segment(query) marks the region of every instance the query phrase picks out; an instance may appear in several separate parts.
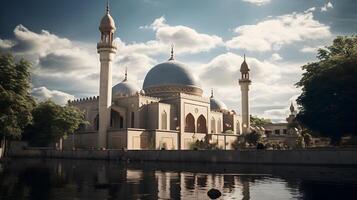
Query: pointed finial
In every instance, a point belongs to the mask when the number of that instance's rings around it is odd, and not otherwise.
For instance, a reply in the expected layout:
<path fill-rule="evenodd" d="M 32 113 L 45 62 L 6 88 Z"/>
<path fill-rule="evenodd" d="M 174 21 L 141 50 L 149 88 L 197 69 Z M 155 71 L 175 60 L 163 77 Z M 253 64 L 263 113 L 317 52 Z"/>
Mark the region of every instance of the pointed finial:
<path fill-rule="evenodd" d="M 291 102 L 290 109 L 290 110 L 292 114 L 295 110 L 293 103 L 294 102 Z"/>
<path fill-rule="evenodd" d="M 246 56 L 244 52 L 244 61 L 246 61 Z"/>
<path fill-rule="evenodd" d="M 213 98 L 213 88 L 211 88 L 211 98 Z"/>
<path fill-rule="evenodd" d="M 109 8 L 109 0 L 107 0 L 106 13 L 108 14 L 110 9 Z"/>
<path fill-rule="evenodd" d="M 125 76 L 124 81 L 127 81 L 127 66 L 125 69 Z"/>
<path fill-rule="evenodd" d="M 175 45 L 171 44 L 171 55 L 169 59 L 170 60 L 174 60 L 174 46 Z"/>

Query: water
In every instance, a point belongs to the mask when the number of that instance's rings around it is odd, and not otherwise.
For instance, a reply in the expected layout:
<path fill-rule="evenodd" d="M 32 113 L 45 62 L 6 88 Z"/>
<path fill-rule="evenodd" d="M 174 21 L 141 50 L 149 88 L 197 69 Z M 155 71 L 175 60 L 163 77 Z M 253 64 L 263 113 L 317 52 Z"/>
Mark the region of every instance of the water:
<path fill-rule="evenodd" d="M 19 199 L 42 200 L 48 199 L 63 200 L 71 199 L 72 200 L 83 199 L 88 200 L 111 199 L 209 199 L 206 192 L 212 188 L 219 189 L 222 193 L 221 199 L 270 199 L 274 200 L 299 199 L 357 199 L 357 167 L 350 167 L 292 166 L 245 165 L 209 164 L 179 163 L 129 163 L 77 160 L 51 160 L 29 159 L 15 159 L 0 163 L 0 200 L 15 200 Z"/>

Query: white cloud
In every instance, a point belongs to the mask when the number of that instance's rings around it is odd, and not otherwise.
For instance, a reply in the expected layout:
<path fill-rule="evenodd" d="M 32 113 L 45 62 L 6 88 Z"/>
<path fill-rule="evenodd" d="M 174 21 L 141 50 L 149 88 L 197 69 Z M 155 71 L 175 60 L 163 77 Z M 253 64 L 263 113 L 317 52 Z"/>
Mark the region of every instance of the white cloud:
<path fill-rule="evenodd" d="M 330 27 L 315 20 L 312 12 L 306 12 L 302 13 L 294 13 L 280 16 L 262 21 L 254 25 L 244 25 L 236 28 L 235 31 L 238 35 L 226 42 L 226 47 L 234 49 L 245 49 L 251 51 L 258 51 L 262 52 L 274 50 L 279 50 L 282 46 L 290 44 L 294 42 L 322 39 L 331 36 Z"/>
<path fill-rule="evenodd" d="M 265 5 L 271 2 L 269 1 L 271 0 L 244 0 L 242 1 L 247 2 L 260 6 Z"/>
<path fill-rule="evenodd" d="M 329 1 L 328 3 L 324 4 L 325 5 L 321 7 L 321 12 L 326 12 L 331 9 L 333 8 L 333 4 Z"/>
<path fill-rule="evenodd" d="M 305 13 L 314 12 L 316 9 L 316 7 L 312 7 L 310 8 L 303 12 Z"/>
<path fill-rule="evenodd" d="M 36 87 L 38 88 L 33 88 L 31 94 L 40 102 L 50 99 L 56 103 L 59 104 L 63 105 L 67 103 L 68 100 L 73 100 L 74 98 L 74 96 L 57 90 L 50 90 L 45 87 Z"/>
<path fill-rule="evenodd" d="M 271 60 L 274 61 L 282 60 L 282 57 L 277 53 L 273 53 L 271 57 Z"/>
<path fill-rule="evenodd" d="M 79 97 L 98 95 L 99 75 L 100 65 L 98 55 L 96 51 L 95 44 L 82 43 L 63 38 L 44 30 L 39 33 L 34 32 L 19 24 L 14 30 L 14 40 L 0 40 L 0 48 L 4 51 L 13 52 L 16 57 L 20 58 L 24 58 L 28 60 L 33 64 L 32 82 L 33 88 L 39 88 L 43 86 Z M 143 54 L 138 53 L 118 52 L 113 67 L 113 85 L 121 81 L 124 73 L 125 67 L 128 67 L 130 80 L 138 83 L 137 79 L 141 79 L 143 75 L 148 68 L 156 63 L 155 60 Z M 11 44 L 6 46 L 3 44 Z"/>
<path fill-rule="evenodd" d="M 317 53 L 318 49 L 325 47 L 321 45 L 318 46 L 304 46 L 301 50 L 300 48 L 300 52 L 307 53 Z"/>
<path fill-rule="evenodd" d="M 176 26 L 172 26 L 166 23 L 166 19 L 163 15 L 162 17 L 155 19 L 153 23 L 148 26 L 143 26 L 139 28 L 144 29 L 152 29 L 155 33 L 155 40 L 151 40 L 146 42 L 140 43 L 126 44 L 120 41 L 121 50 L 128 53 L 130 52 L 143 53 L 149 55 L 155 55 L 164 53 L 168 54 L 171 44 L 174 44 L 176 54 L 189 53 L 193 54 L 194 53 L 205 52 L 224 44 L 223 43 L 223 39 L 215 35 L 211 35 L 200 33 L 193 29 L 189 27 L 180 25 Z"/>
<path fill-rule="evenodd" d="M 6 49 L 10 48 L 15 44 L 10 40 L 4 40 L 0 39 L 0 49 Z"/>

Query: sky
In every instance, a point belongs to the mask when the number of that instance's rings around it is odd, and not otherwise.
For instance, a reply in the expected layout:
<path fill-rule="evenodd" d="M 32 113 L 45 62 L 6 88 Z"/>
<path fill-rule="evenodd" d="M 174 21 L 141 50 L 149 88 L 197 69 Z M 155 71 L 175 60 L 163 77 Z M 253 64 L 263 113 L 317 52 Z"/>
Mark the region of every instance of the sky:
<path fill-rule="evenodd" d="M 277 121 L 284 121 L 289 112 L 288 108 L 301 92 L 301 88 L 296 88 L 295 83 L 299 81 L 303 72 L 300 66 L 316 60 L 317 49 L 331 44 L 335 36 L 356 34 L 357 26 L 357 0 L 110 0 L 110 12 L 116 23 L 117 29 L 115 36 L 118 49 L 113 68 L 113 85 L 123 80 L 125 68 L 128 67 L 128 78 L 141 88 L 146 74 L 156 64 L 166 61 L 169 57 L 171 44 L 175 45 L 175 59 L 185 64 L 202 85 L 205 96 L 209 97 L 212 87 L 215 97 L 221 100 L 231 109 L 240 113 L 240 89 L 238 83 L 240 75 L 239 69 L 245 55 L 251 71 L 250 104 L 251 114 Z M 95 44 L 99 41 L 99 22 L 105 12 L 106 0 L 33 0 L 29 1 L 17 0 L 2 0 L 0 10 L 0 52 L 13 52 L 17 59 L 24 58 L 32 62 L 32 94 L 39 100 L 51 98 L 56 102 L 63 104 L 71 99 L 98 95 L 99 75 L 99 62 Z"/>

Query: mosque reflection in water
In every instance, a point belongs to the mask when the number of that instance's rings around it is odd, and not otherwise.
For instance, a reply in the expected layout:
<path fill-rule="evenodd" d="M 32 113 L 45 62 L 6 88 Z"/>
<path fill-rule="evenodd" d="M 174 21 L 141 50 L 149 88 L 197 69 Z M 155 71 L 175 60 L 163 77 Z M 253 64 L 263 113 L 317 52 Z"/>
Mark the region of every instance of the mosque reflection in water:
<path fill-rule="evenodd" d="M 216 165 L 160 163 L 139 163 L 125 164 L 113 162 L 61 160 L 11 160 L 1 165 L 0 178 L 0 195 L 1 199 L 114 199 L 209 199 L 206 192 L 212 188 L 219 189 L 223 195 L 221 199 L 311 199 L 323 198 L 328 199 L 334 198 L 353 199 L 357 193 L 357 171 L 353 168 L 345 168 L 341 169 L 316 167 L 260 166 L 245 165 L 241 166 L 233 165 Z"/>

